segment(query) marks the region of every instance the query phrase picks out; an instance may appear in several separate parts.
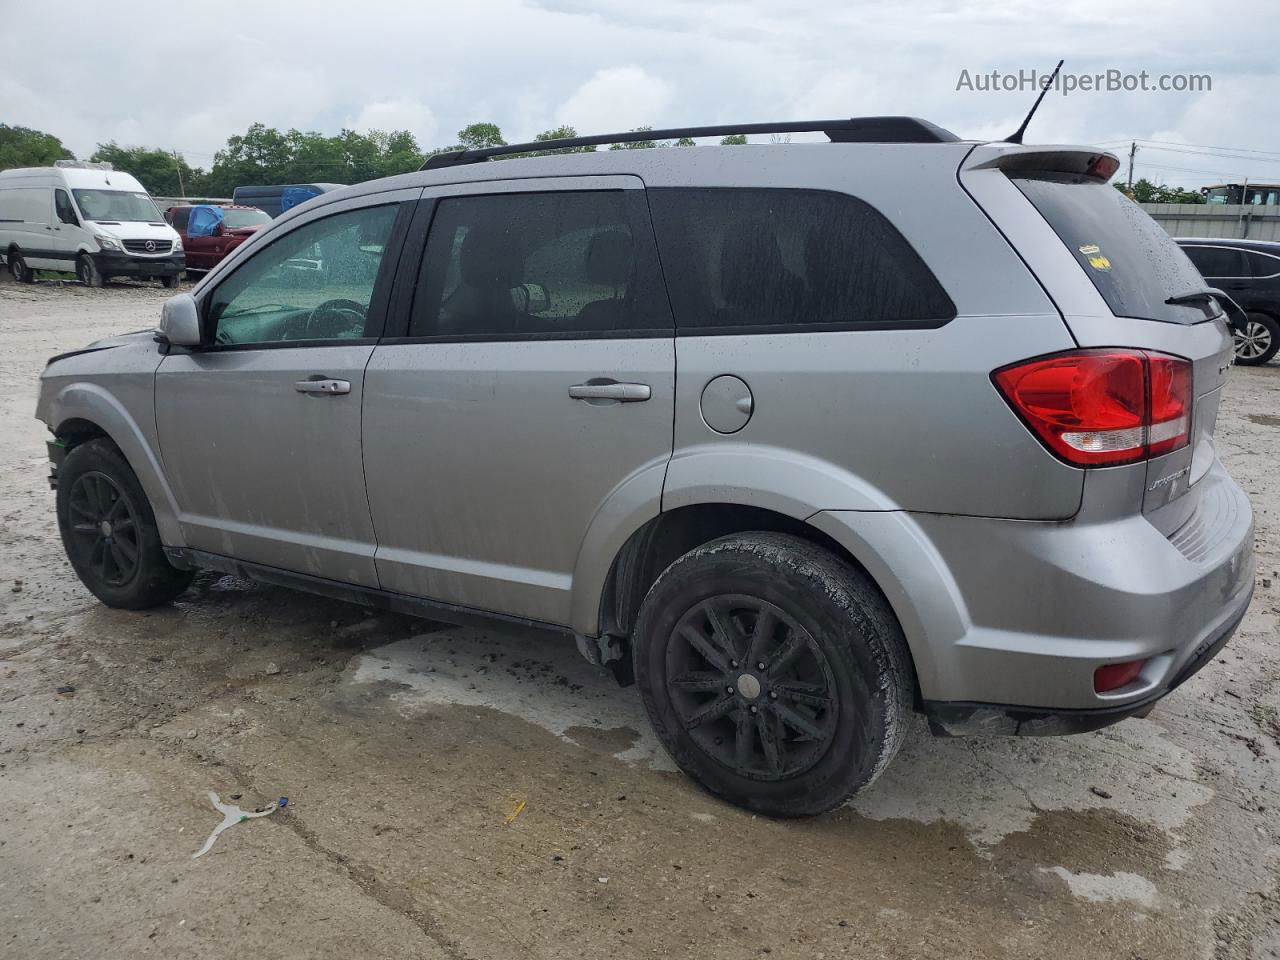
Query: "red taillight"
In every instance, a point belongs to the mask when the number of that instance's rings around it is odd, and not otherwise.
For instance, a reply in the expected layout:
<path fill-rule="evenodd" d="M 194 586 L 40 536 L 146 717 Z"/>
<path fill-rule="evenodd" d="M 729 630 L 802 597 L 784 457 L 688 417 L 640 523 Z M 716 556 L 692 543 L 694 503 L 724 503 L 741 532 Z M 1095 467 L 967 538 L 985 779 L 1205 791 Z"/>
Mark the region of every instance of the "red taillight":
<path fill-rule="evenodd" d="M 1109 180 L 1119 167 L 1119 160 L 1115 157 L 1107 154 L 1103 154 L 1098 156 L 1091 162 L 1086 171 L 1086 175 L 1099 178 L 1104 181 Z"/>
<path fill-rule="evenodd" d="M 1152 352 L 1121 350 L 1082 350 L 1018 364 L 995 372 L 992 379 L 1007 401 L 1055 455 L 1075 466 L 1105 466 L 1131 463 L 1178 449 L 1189 442 L 1192 399 L 1190 361 Z"/>
<path fill-rule="evenodd" d="M 1107 665 L 1097 668 L 1094 675 L 1094 682 L 1095 692 L 1102 693 L 1118 690 L 1134 681 L 1139 675 L 1147 660 L 1137 660 Z"/>

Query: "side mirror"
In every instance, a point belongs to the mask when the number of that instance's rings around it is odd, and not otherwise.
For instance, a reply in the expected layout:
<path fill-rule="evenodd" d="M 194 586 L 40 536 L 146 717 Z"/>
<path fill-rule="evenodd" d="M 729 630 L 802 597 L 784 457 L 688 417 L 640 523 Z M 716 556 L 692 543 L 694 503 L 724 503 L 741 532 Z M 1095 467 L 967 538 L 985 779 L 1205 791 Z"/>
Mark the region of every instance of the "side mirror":
<path fill-rule="evenodd" d="M 220 236 L 224 235 L 226 231 L 223 223 L 220 222 L 215 224 L 212 230 L 212 236 Z"/>
<path fill-rule="evenodd" d="M 202 344 L 199 310 L 195 300 L 190 294 L 184 293 L 174 296 L 165 302 L 162 309 L 159 333 L 170 345 L 191 348 L 199 348 Z"/>

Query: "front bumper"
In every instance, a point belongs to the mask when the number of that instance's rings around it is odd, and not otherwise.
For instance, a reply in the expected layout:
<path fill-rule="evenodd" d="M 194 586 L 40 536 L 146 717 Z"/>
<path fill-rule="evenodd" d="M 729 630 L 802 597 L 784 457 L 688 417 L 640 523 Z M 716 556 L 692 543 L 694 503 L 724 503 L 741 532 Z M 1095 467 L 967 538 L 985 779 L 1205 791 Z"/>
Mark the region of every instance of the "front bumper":
<path fill-rule="evenodd" d="M 100 274 L 104 276 L 130 275 L 137 276 L 169 276 L 181 274 L 185 269 L 185 255 L 180 253 L 159 257 L 136 256 L 120 252 L 100 251 L 91 255 Z"/>
<path fill-rule="evenodd" d="M 951 732 L 1061 732 L 1094 728 L 1143 710 L 1199 669 L 1231 635 L 1252 598 L 1254 574 L 1252 511 L 1246 496 L 1217 461 L 1185 496 L 1198 498 L 1185 527 L 1166 536 L 1140 513 L 1104 519 L 1043 522 L 892 512 L 819 514 L 809 520 L 846 546 L 878 582 L 902 623 L 916 666 L 921 698 L 936 725 Z M 1146 659 L 1139 677 L 1117 691 L 1096 693 L 1092 675 L 1101 665 Z"/>

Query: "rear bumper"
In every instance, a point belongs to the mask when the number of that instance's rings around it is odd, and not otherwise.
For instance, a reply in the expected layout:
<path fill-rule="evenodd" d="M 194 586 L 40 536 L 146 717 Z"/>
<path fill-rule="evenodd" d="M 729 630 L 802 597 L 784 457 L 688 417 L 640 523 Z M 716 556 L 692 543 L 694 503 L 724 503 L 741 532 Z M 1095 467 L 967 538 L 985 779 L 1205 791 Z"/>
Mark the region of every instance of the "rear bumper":
<path fill-rule="evenodd" d="M 125 275 L 144 276 L 170 276 L 180 274 L 185 268 L 185 255 L 180 253 L 161 257 L 132 256 L 126 253 L 100 251 L 92 255 L 99 273 L 105 276 Z"/>
<path fill-rule="evenodd" d="M 936 725 L 952 732 L 1064 732 L 1096 728 L 1143 710 L 1187 678 L 1216 652 L 1242 619 L 1252 596 L 1254 576 L 1252 511 L 1246 496 L 1217 460 L 1186 496 L 1198 499 L 1188 523 L 1166 537 L 1143 515 L 1053 523 L 905 513 L 822 513 L 809 520 L 844 544 L 868 568 L 897 612 L 913 654 L 922 698 Z M 1095 693 L 1092 676 L 1100 665 L 1147 659 L 1137 679 L 1115 692 Z"/>
<path fill-rule="evenodd" d="M 1232 637 L 1244 616 L 1245 609 L 1241 609 L 1235 619 L 1213 639 L 1203 643 L 1164 689 L 1135 701 L 1116 706 L 1074 710 L 1049 710 L 994 704 L 926 701 L 922 707 L 932 732 L 938 736 L 1049 736 L 1092 732 L 1134 716 L 1146 716 L 1160 699 L 1169 694 L 1210 662 Z M 1246 609 L 1253 592 L 1251 585 L 1244 603 Z"/>

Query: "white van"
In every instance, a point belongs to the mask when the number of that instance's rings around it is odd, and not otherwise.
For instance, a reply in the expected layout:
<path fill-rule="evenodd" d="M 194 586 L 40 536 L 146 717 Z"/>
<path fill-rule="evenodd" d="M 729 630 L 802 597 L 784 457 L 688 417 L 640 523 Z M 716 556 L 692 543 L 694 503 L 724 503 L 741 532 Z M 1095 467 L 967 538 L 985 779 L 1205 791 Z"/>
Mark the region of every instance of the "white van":
<path fill-rule="evenodd" d="M 22 168 L 0 171 L 0 252 L 16 282 L 32 282 L 35 270 L 74 271 L 81 282 L 98 287 L 109 277 L 120 275 L 160 279 L 166 287 L 175 287 L 186 266 L 181 239 L 165 220 L 145 188 L 131 175 L 112 169 L 111 165 L 64 160 L 49 168 Z"/>

